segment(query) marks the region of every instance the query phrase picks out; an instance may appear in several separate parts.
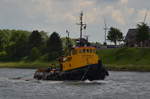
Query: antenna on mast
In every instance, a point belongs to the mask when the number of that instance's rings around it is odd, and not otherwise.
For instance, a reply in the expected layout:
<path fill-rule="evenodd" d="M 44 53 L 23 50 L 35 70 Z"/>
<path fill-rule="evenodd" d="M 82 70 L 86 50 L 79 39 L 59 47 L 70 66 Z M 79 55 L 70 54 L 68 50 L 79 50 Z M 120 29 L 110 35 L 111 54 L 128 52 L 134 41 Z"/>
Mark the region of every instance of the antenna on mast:
<path fill-rule="evenodd" d="M 86 25 L 87 24 L 83 23 L 83 11 L 81 11 L 80 16 L 80 23 L 77 23 L 77 25 L 80 25 L 80 47 L 82 45 L 82 41 L 83 29 L 86 29 Z"/>
<path fill-rule="evenodd" d="M 90 35 L 84 35 L 85 39 L 86 37 L 87 42 L 88 42 Z"/>
<path fill-rule="evenodd" d="M 106 22 L 105 17 L 104 19 L 104 34 L 105 32 L 104 37 L 105 39 L 104 44 L 108 44 L 106 42 L 106 37 L 108 28 Z"/>
<path fill-rule="evenodd" d="M 144 19 L 143 23 L 145 23 L 148 13 L 148 11 L 146 10 Z"/>
<path fill-rule="evenodd" d="M 69 37 L 70 32 L 67 30 L 66 31 L 68 39 Z"/>
<path fill-rule="evenodd" d="M 70 44 L 69 40 L 69 36 L 70 32 L 67 30 L 66 29 L 67 37 L 66 36 L 67 41 L 66 44 L 69 49 L 69 42 Z"/>
<path fill-rule="evenodd" d="M 67 29 L 66 31 L 67 35 L 66 39 L 67 41 L 66 42 L 67 50 L 67 54 L 70 54 L 71 52 L 72 45 L 70 39 L 70 33 Z"/>

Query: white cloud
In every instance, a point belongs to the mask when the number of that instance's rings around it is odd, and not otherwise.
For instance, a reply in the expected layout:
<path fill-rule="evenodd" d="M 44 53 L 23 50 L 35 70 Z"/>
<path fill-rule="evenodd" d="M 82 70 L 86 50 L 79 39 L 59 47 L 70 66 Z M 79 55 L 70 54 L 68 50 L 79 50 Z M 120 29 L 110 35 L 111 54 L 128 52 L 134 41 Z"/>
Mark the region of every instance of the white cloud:
<path fill-rule="evenodd" d="M 135 9 L 133 8 L 127 8 L 127 11 L 129 15 L 133 14 L 135 11 Z"/>
<path fill-rule="evenodd" d="M 121 4 L 127 5 L 128 4 L 128 0 L 120 0 Z"/>
<path fill-rule="evenodd" d="M 112 18 L 120 24 L 124 25 L 125 23 L 125 21 L 123 15 L 120 10 L 113 10 L 112 14 Z"/>
<path fill-rule="evenodd" d="M 94 2 L 95 4 L 95 2 L 88 0 L 79 0 L 79 4 L 78 5 L 82 8 L 89 7 L 95 5 Z"/>
<path fill-rule="evenodd" d="M 74 22 L 76 21 L 76 17 L 74 16 L 70 13 L 66 13 L 65 15 L 64 13 L 64 19 L 69 21 Z"/>
<path fill-rule="evenodd" d="M 95 37 L 90 37 L 94 40 L 101 40 L 101 42 L 104 38 L 103 34 L 103 30 L 104 22 L 103 24 L 104 17 L 105 17 L 108 23 L 108 24 L 117 26 L 125 31 L 129 28 L 132 28 L 130 24 L 135 24 L 140 21 L 144 20 L 145 11 L 148 7 L 149 9 L 150 0 L 1 0 L 0 7 L 0 27 L 6 28 L 17 29 L 24 29 L 31 30 L 36 28 L 39 29 L 45 29 L 50 32 L 55 30 L 56 31 L 63 32 L 66 28 L 66 26 L 71 26 L 75 25 L 75 23 L 79 22 L 79 14 L 83 9 L 84 15 L 84 20 L 90 27 L 88 27 L 89 33 L 100 33 L 96 35 L 92 35 Z M 77 28 L 73 27 L 71 27 L 72 31 L 74 32 L 73 37 L 77 30 L 78 32 Z M 150 10 L 146 20 L 146 21 L 150 23 Z"/>
<path fill-rule="evenodd" d="M 146 23 L 150 21 L 150 10 L 144 9 L 142 9 L 138 11 L 136 19 L 136 22 L 143 22 L 146 14 L 147 14 L 146 19 L 145 18 Z"/>

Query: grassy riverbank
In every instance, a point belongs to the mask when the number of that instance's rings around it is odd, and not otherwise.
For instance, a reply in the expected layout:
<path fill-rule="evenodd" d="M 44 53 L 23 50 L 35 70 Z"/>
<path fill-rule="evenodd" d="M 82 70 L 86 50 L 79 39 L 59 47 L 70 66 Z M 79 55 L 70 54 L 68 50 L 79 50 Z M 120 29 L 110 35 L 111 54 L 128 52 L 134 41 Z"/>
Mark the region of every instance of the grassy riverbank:
<path fill-rule="evenodd" d="M 119 49 L 106 49 L 98 50 L 98 54 L 102 59 L 104 64 L 106 64 L 107 68 L 110 70 L 119 70 L 136 71 L 150 71 L 150 48 L 121 48 Z"/>
<path fill-rule="evenodd" d="M 101 49 L 97 51 L 98 54 L 101 58 L 103 62 L 109 70 L 124 71 L 150 71 L 150 48 L 121 48 L 117 49 Z M 0 68 L 42 68 L 48 67 L 50 64 L 54 64 L 58 65 L 59 64 L 55 61 L 56 62 L 45 62 L 37 61 L 31 62 L 22 61 L 18 62 L 0 62 Z"/>
<path fill-rule="evenodd" d="M 22 62 L 0 62 L 0 68 L 45 68 L 49 66 L 50 64 L 54 64 L 59 65 L 55 62 L 42 62 L 38 61 L 32 62 L 26 62 L 20 61 Z"/>

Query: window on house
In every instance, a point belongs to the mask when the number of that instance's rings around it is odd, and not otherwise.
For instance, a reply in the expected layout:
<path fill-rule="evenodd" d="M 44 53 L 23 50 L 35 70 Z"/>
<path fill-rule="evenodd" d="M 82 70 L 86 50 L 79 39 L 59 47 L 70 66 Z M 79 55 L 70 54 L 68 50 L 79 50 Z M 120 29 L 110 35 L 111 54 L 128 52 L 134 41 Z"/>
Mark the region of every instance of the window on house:
<path fill-rule="evenodd" d="M 83 49 L 83 53 L 86 53 L 86 49 Z"/>

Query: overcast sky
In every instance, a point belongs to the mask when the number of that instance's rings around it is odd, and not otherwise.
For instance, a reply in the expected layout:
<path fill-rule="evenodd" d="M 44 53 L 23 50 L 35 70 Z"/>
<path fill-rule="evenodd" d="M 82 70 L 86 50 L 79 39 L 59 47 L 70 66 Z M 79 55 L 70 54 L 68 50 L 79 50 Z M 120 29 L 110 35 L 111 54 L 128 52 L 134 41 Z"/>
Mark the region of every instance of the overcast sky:
<path fill-rule="evenodd" d="M 148 14 L 146 20 L 146 21 L 149 26 L 150 22 L 150 0 L 0 0 L 0 29 L 13 29 L 30 30 L 28 31 L 37 30 L 42 30 L 48 32 L 49 34 L 53 32 L 54 31 L 58 32 L 61 36 L 61 37 L 66 36 L 65 32 L 67 28 L 70 32 L 71 37 L 76 38 L 74 37 L 79 37 L 79 28 L 80 27 L 75 24 L 79 22 L 79 15 L 82 10 L 84 13 L 84 22 L 87 23 L 87 29 L 88 30 L 84 31 L 84 35 L 89 35 L 89 39 L 90 41 L 94 41 L 103 42 L 104 40 L 104 19 L 105 19 L 108 27 L 112 26 L 120 29 L 124 34 L 125 35 L 128 29 L 131 28 L 135 28 L 137 23 L 144 21 L 144 17 L 147 10 Z"/>

